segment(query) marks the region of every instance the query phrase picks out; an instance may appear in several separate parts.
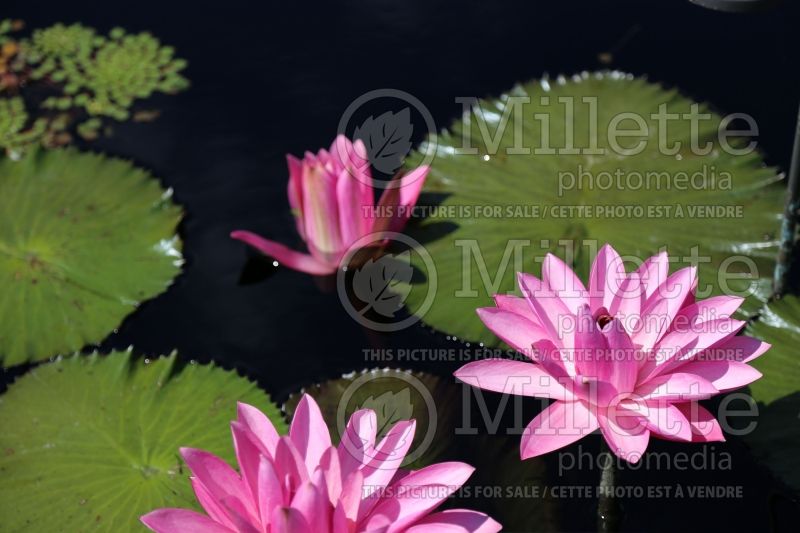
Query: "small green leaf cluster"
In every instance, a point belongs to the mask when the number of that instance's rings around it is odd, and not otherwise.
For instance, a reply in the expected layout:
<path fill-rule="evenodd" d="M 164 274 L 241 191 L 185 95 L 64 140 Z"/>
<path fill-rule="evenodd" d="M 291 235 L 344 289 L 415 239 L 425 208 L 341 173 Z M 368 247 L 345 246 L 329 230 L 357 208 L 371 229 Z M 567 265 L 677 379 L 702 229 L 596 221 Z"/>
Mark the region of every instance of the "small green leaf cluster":
<path fill-rule="evenodd" d="M 101 35 L 94 29 L 78 23 L 67 25 L 61 23 L 33 31 L 30 37 L 18 38 L 13 34 L 23 27 L 21 21 L 1 20 L 0 28 L 0 149 L 19 156 L 25 147 L 40 144 L 51 148 L 72 142 L 75 134 L 87 140 L 94 140 L 104 129 L 103 118 L 123 121 L 131 118 L 133 104 L 156 93 L 174 94 L 189 87 L 189 82 L 181 73 L 187 65 L 186 61 L 175 57 L 174 49 L 163 45 L 149 33 L 128 34 L 123 28 L 115 28 L 107 35 Z"/>
<path fill-rule="evenodd" d="M 36 120 L 30 128 L 27 127 L 29 117 L 21 97 L 15 97 L 8 99 L 0 99 L 0 148 L 4 149 L 11 157 L 18 158 L 21 151 L 26 146 L 39 140 L 46 131 L 47 125 L 44 119 Z"/>
<path fill-rule="evenodd" d="M 15 29 L 18 24 L 14 20 L 10 19 L 4 19 L 0 21 L 0 46 L 8 42 L 13 42 L 13 38 L 10 34 L 15 31 Z"/>
<path fill-rule="evenodd" d="M 45 57 L 34 72 L 40 75 L 48 75 L 54 82 L 63 83 L 63 94 L 49 98 L 42 103 L 46 108 L 63 110 L 73 107 L 81 107 L 92 116 L 105 116 L 121 121 L 130 118 L 130 109 L 136 100 L 146 98 L 157 92 L 176 93 L 188 87 L 188 81 L 180 73 L 186 66 L 186 60 L 175 58 L 173 48 L 164 46 L 154 37 L 148 33 L 128 34 L 121 28 L 114 28 L 107 38 L 97 37 L 92 30 L 75 25 L 61 28 L 60 36 L 39 39 L 46 43 L 57 38 L 65 42 L 60 53 L 34 57 Z M 46 50 L 44 43 L 40 48 Z"/>
<path fill-rule="evenodd" d="M 33 79 L 40 79 L 50 75 L 54 81 L 64 81 L 66 74 L 63 69 L 63 62 L 72 60 L 76 58 L 90 58 L 96 46 L 102 45 L 104 38 L 96 36 L 95 30 L 78 24 L 66 25 L 59 23 L 48 28 L 35 30 L 30 40 L 24 42 L 24 48 L 27 61 L 37 67 L 32 73 Z"/>

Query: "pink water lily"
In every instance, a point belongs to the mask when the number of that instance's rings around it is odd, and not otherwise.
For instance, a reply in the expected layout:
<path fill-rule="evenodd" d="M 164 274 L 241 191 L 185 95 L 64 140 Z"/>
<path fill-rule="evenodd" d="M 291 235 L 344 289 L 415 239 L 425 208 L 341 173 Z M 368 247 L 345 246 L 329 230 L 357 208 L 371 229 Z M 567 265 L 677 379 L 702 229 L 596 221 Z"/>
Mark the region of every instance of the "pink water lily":
<path fill-rule="evenodd" d="M 373 183 L 365 146 L 359 139 L 354 142 L 339 134 L 328 151 L 321 148 L 316 155 L 307 151 L 302 160 L 287 154 L 289 173 L 288 196 L 298 232 L 308 247 L 308 254 L 293 250 L 284 245 L 264 238 L 248 231 L 233 231 L 231 236 L 248 244 L 293 269 L 315 275 L 333 274 L 341 265 L 342 260 L 357 242 L 368 235 L 383 232 L 400 232 L 406 224 L 417 201 L 429 169 L 427 166 L 421 166 L 403 175 L 384 190 L 376 207 Z"/>
<path fill-rule="evenodd" d="M 207 515 L 185 509 L 159 509 L 140 518 L 149 529 L 160 533 L 256 533 L 455 532 L 491 533 L 500 530 L 500 525 L 484 514 L 468 510 L 432 511 L 460 487 L 474 471 L 469 465 L 455 462 L 434 464 L 416 471 L 407 471 L 400 468 L 414 437 L 415 421 L 404 421 L 396 424 L 376 443 L 377 420 L 374 411 L 365 409 L 353 413 L 338 446 L 333 446 L 328 429 L 314 400 L 306 394 L 297 407 L 288 436 L 279 436 L 270 420 L 255 407 L 239 403 L 238 419 L 231 424 L 239 472 L 214 455 L 197 449 L 183 448 L 181 453 L 192 474 L 191 482 L 198 500 Z"/>
<path fill-rule="evenodd" d="M 730 317 L 742 303 L 742 298 L 720 295 L 696 302 L 697 268 L 687 267 L 670 274 L 667 253 L 654 255 L 629 274 L 620 255 L 608 244 L 599 251 L 591 269 L 588 291 L 568 265 L 549 253 L 544 260 L 541 279 L 520 272 L 517 282 L 524 296 L 496 295 L 496 307 L 477 309 L 481 319 L 498 337 L 525 356 L 525 360 L 489 359 L 468 363 L 454 374 L 464 382 L 483 389 L 555 400 L 530 422 L 521 440 L 522 459 L 541 455 L 570 444 L 599 429 L 611 449 L 622 458 L 636 463 L 645 451 L 651 436 L 671 440 L 698 442 L 725 440 L 718 421 L 696 401 L 746 385 L 762 376 L 747 363 L 764 353 L 771 345 L 750 337 L 736 335 L 745 323 Z"/>

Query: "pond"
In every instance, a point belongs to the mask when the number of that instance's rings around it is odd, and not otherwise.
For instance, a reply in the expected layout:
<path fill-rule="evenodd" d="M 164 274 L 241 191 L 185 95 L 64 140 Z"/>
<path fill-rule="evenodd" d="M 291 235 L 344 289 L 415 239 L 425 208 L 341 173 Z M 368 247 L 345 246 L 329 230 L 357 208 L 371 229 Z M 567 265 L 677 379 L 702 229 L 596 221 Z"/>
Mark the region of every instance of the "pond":
<path fill-rule="evenodd" d="M 321 279 L 277 265 L 228 235 L 243 228 L 302 250 L 302 245 L 286 200 L 286 156 L 330 145 L 345 110 L 365 92 L 383 88 L 402 90 L 424 103 L 438 131 L 462 117 L 464 97 L 496 97 L 522 81 L 612 69 L 643 77 L 711 106 L 716 113 L 747 113 L 758 123 L 758 146 L 767 164 L 786 170 L 790 161 L 800 85 L 796 31 L 800 8 L 792 1 L 767 12 L 723 15 L 683 1 L 661 2 L 385 1 L 221 3 L 10 1 L 1 15 L 23 19 L 30 28 L 77 21 L 105 32 L 118 25 L 132 32 L 149 31 L 187 60 L 191 88 L 177 95 L 155 95 L 146 106 L 161 111 L 153 123 L 116 123 L 112 135 L 77 146 L 128 159 L 157 176 L 186 213 L 179 227 L 185 263 L 171 288 L 143 304 L 98 346 L 100 351 L 133 349 L 142 356 L 155 357 L 176 350 L 183 361 L 214 362 L 254 380 L 280 405 L 303 388 L 364 369 L 387 366 L 423 372 L 453 383 L 455 397 L 449 417 L 463 429 L 465 404 L 473 414 L 476 431 L 459 431 L 442 460 L 465 460 L 480 470 L 452 505 L 490 512 L 510 531 L 594 531 L 600 440 L 596 435 L 528 463 L 518 462 L 519 435 L 513 432 L 518 414 L 495 393 L 464 393 L 451 375 L 464 363 L 456 355 L 479 346 L 420 322 L 395 331 L 376 331 L 359 323 L 345 310 L 334 278 Z M 622 531 L 795 531 L 800 512 L 796 495 L 755 458 L 743 440 L 731 436 L 725 441 L 691 446 L 660 440 L 651 440 L 652 463 L 618 466 L 618 499 L 623 509 Z M 499 434 L 489 443 L 480 407 L 502 414 Z M 525 423 L 543 407 L 540 401 L 527 397 L 521 407 Z M 24 365 L 2 371 L 6 387 L 32 367 Z M 411 139 L 416 147 L 426 134 L 417 116 Z"/>

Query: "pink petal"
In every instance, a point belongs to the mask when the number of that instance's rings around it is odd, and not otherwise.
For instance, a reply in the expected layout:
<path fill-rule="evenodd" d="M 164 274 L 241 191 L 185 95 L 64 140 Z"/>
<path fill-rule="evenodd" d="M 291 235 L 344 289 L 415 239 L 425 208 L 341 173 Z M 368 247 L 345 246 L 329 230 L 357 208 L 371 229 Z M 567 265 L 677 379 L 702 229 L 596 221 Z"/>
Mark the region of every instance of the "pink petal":
<path fill-rule="evenodd" d="M 487 359 L 467 363 L 454 373 L 455 377 L 468 384 L 482 389 L 509 394 L 528 396 L 535 396 L 563 400 L 572 399 L 571 395 L 562 383 L 542 369 L 539 365 L 517 361 L 502 359 Z"/>
<path fill-rule="evenodd" d="M 377 204 L 381 207 L 392 207 L 393 214 L 382 226 L 387 231 L 398 232 L 402 231 L 411 215 L 416 204 L 429 170 L 429 166 L 421 166 L 404 175 L 401 179 L 385 190 Z"/>
<path fill-rule="evenodd" d="M 184 509 L 164 508 L 148 513 L 140 518 L 143 524 L 156 533 L 237 533 L 236 531 L 223 526 L 215 522 L 209 518 L 196 512 Z"/>
<path fill-rule="evenodd" d="M 390 496 L 382 499 L 362 522 L 359 527 L 366 531 L 376 528 L 388 526 L 387 532 L 402 531 L 428 513 L 461 487 L 475 470 L 465 463 L 446 462 L 432 465 L 411 473 L 390 487 L 389 492 Z"/>
<path fill-rule="evenodd" d="M 700 376 L 711 382 L 715 388 L 722 392 L 731 390 L 745 386 L 759 379 L 762 375 L 758 370 L 744 363 L 733 361 L 692 361 L 680 367 L 680 372 Z"/>
<path fill-rule="evenodd" d="M 290 437 L 285 436 L 280 438 L 276 446 L 274 462 L 275 468 L 279 475 L 279 479 L 286 484 L 290 493 L 309 480 L 309 474 L 302 456 L 295 446 Z"/>
<path fill-rule="evenodd" d="M 531 353 L 531 344 L 540 339 L 549 338 L 546 332 L 540 327 L 518 314 L 492 307 L 477 308 L 477 314 L 486 326 L 502 340 L 514 349 L 530 357 Z"/>
<path fill-rule="evenodd" d="M 591 433 L 597 429 L 599 425 L 596 415 L 590 410 L 587 404 L 581 401 L 567 402 L 556 401 L 546 408 L 529 423 L 521 439 L 521 458 L 526 459 L 545 454 L 568 445 Z"/>
<path fill-rule="evenodd" d="M 300 513 L 308 524 L 309 528 L 309 532 L 318 533 L 325 533 L 328 531 L 332 513 L 332 508 L 326 494 L 322 494 L 313 481 L 309 481 L 300 486 L 292 499 L 290 507 Z M 316 484 L 325 484 L 324 477 L 320 470 L 314 475 L 319 476 Z"/>
<path fill-rule="evenodd" d="M 636 328 L 632 333 L 632 339 L 635 344 L 646 350 L 652 349 L 664 337 L 670 326 L 671 321 L 670 308 L 671 304 L 669 300 L 665 299 L 652 300 L 652 298 L 636 323 Z"/>
<path fill-rule="evenodd" d="M 588 305 L 587 292 L 583 284 L 575 274 L 561 259 L 550 253 L 545 256 L 542 268 L 542 278 L 546 285 L 559 297 L 570 312 L 575 314 L 581 305 Z"/>
<path fill-rule="evenodd" d="M 400 206 L 412 206 L 416 205 L 420 193 L 423 188 L 426 178 L 430 170 L 428 166 L 423 165 L 403 175 L 400 180 L 398 188 L 400 191 Z"/>
<path fill-rule="evenodd" d="M 363 488 L 361 492 L 362 501 L 358 513 L 359 519 L 367 515 L 375 505 L 380 501 L 382 492 L 395 478 L 412 443 L 416 424 L 414 420 L 399 422 L 393 426 L 371 454 L 372 458 L 360 471 L 363 475 Z"/>
<path fill-rule="evenodd" d="M 616 416 L 598 415 L 599 424 L 603 436 L 610 448 L 618 457 L 632 463 L 637 463 L 645 452 L 649 441 L 650 431 L 637 422 L 637 418 L 622 414 L 626 410 L 618 410 Z"/>
<path fill-rule="evenodd" d="M 304 393 L 294 413 L 290 428 L 289 435 L 293 443 L 305 461 L 308 472 L 313 472 L 319 464 L 322 454 L 332 445 L 328 428 L 317 404 L 310 395 Z"/>
<path fill-rule="evenodd" d="M 627 409 L 639 415 L 642 419 L 645 427 L 657 436 L 671 440 L 691 441 L 692 437 L 691 425 L 681 411 L 674 405 L 664 402 L 638 402 L 623 400 L 620 404 L 620 409 Z"/>
<path fill-rule="evenodd" d="M 360 468 L 366 461 L 374 447 L 377 433 L 377 418 L 374 411 L 367 409 L 363 409 L 353 413 L 349 420 L 338 446 L 338 453 L 342 479 L 346 479 L 353 471 Z"/>
<path fill-rule="evenodd" d="M 234 530 L 236 529 L 235 525 L 230 519 L 224 507 L 196 477 L 192 476 L 190 482 L 198 501 L 211 519 L 219 524 Z"/>
<path fill-rule="evenodd" d="M 524 299 L 528 299 L 536 296 L 541 292 L 547 292 L 545 284 L 541 280 L 530 274 L 519 272 L 517 275 L 517 283 L 519 288 L 522 293 Z"/>
<path fill-rule="evenodd" d="M 487 515 L 479 512 L 459 509 L 453 509 L 431 514 L 419 520 L 407 530 L 407 533 L 495 533 L 501 530 L 502 526 Z"/>
<path fill-rule="evenodd" d="M 573 314 L 569 312 L 561 300 L 553 293 L 544 293 L 540 292 L 539 296 L 528 299 L 529 305 L 538 318 L 538 321 L 541 325 L 540 331 L 541 331 L 540 337 L 534 340 L 548 339 L 561 348 L 564 343 L 565 333 L 571 333 L 570 329 L 574 328 L 573 324 L 575 319 Z M 568 326 L 563 328 L 562 325 Z"/>
<path fill-rule="evenodd" d="M 332 505 L 336 503 L 342 491 L 342 479 L 341 468 L 337 449 L 332 446 L 325 451 L 320 459 L 320 467 L 325 475 L 325 478 L 328 485 L 328 492 Z"/>
<path fill-rule="evenodd" d="M 611 305 L 608 309 L 610 315 L 618 318 L 623 319 L 623 323 L 627 325 L 631 317 L 636 318 L 640 316 L 645 303 L 645 289 L 639 277 L 639 273 L 633 272 L 621 283 L 619 290 L 612 299 Z"/>
<path fill-rule="evenodd" d="M 600 368 L 601 364 L 598 355 L 604 353 L 608 346 L 605 336 L 600 331 L 588 305 L 583 305 L 578 310 L 576 321 L 576 329 L 574 337 L 575 351 L 575 363 L 577 372 L 581 375 L 596 378 L 600 375 Z"/>
<path fill-rule="evenodd" d="M 675 317 L 670 329 L 676 329 L 682 331 L 687 331 L 699 324 L 710 321 L 719 319 L 730 318 L 741 305 L 745 298 L 721 295 L 712 297 L 698 301 L 681 309 Z"/>
<path fill-rule="evenodd" d="M 572 385 L 572 376 L 575 374 L 567 369 L 569 363 L 570 368 L 574 368 L 574 362 L 566 359 L 562 354 L 561 350 L 554 345 L 550 340 L 545 339 L 538 341 L 533 344 L 534 351 L 533 358 L 544 370 L 546 374 L 553 377 L 558 383 L 567 388 Z M 567 399 L 562 396 L 557 399 Z"/>
<path fill-rule="evenodd" d="M 255 516 L 256 510 L 253 499 L 248 489 L 238 474 L 226 463 L 221 459 L 205 451 L 189 448 L 181 448 L 180 452 L 185 462 L 192 473 L 202 484 L 213 498 L 220 502 L 229 497 L 236 499 L 242 504 L 250 515 Z"/>
<path fill-rule="evenodd" d="M 639 381 L 644 382 L 661 373 L 661 369 L 676 359 L 680 360 L 682 355 L 690 351 L 697 353 L 696 348 L 700 340 L 698 332 L 685 332 L 673 331 L 668 333 L 650 349 L 640 344 L 643 348 L 649 354 L 647 359 L 640 368 L 640 376 Z M 643 337 L 634 335 L 634 342 L 641 341 Z"/>
<path fill-rule="evenodd" d="M 237 421 L 233 421 L 231 424 L 234 446 L 241 476 L 245 484 L 250 491 L 251 497 L 255 499 L 258 493 L 258 483 L 259 465 L 261 460 L 262 454 L 255 442 L 256 439 L 245 425 Z"/>
<path fill-rule="evenodd" d="M 289 202 L 295 219 L 297 230 L 301 237 L 305 240 L 305 234 L 304 223 L 302 213 L 303 209 L 302 202 L 302 162 L 294 156 L 287 154 L 287 163 L 289 170 L 289 180 L 287 188 Z"/>
<path fill-rule="evenodd" d="M 624 264 L 619 255 L 610 245 L 606 244 L 599 250 L 591 268 L 589 290 L 589 303 L 593 312 L 601 308 L 610 308 L 614 296 L 619 290 L 620 286 L 627 276 Z"/>
<path fill-rule="evenodd" d="M 676 370 L 682 365 L 696 357 L 697 355 L 734 335 L 744 326 L 746 322 L 730 319 L 719 319 L 705 322 L 694 327 L 692 331 L 683 332 L 675 330 L 667 334 L 655 347 L 654 354 L 642 367 L 640 371 L 640 381 L 643 382 L 655 376 Z"/>
<path fill-rule="evenodd" d="M 519 275 L 518 280 L 526 299 L 537 318 L 544 335 L 542 338 L 548 338 L 558 346 L 562 346 L 561 326 L 565 323 L 574 325 L 574 316 L 556 294 L 547 287 L 538 287 L 529 285 L 529 281 L 536 279 L 529 276 Z"/>
<path fill-rule="evenodd" d="M 396 472 L 401 466 L 413 442 L 416 425 L 414 420 L 397 422 L 386 434 L 370 454 L 370 460 L 361 470 L 364 477 L 364 484 L 368 493 L 386 487 L 394 477 Z"/>
<path fill-rule="evenodd" d="M 283 506 L 288 505 L 288 496 L 284 492 L 279 475 L 271 461 L 266 456 L 261 456 L 259 464 L 257 494 L 258 509 L 262 524 L 267 523 L 271 518 L 273 509 Z"/>
<path fill-rule="evenodd" d="M 320 500 L 317 504 L 321 507 L 324 507 L 326 516 L 325 525 L 325 529 L 329 528 L 332 516 L 334 506 L 331 502 L 331 499 L 328 492 L 328 485 L 323 469 L 319 468 L 312 474 L 311 483 L 319 495 Z"/>
<path fill-rule="evenodd" d="M 237 402 L 237 420 L 245 426 L 256 438 L 261 451 L 267 455 L 273 458 L 279 436 L 274 426 L 267 416 L 256 407 L 241 402 Z"/>
<path fill-rule="evenodd" d="M 645 299 L 650 298 L 657 288 L 666 282 L 668 276 L 669 264 L 667 252 L 663 251 L 658 254 L 647 259 L 643 263 L 636 272 L 641 280 L 643 286 L 645 290 Z"/>
<path fill-rule="evenodd" d="M 231 496 L 222 498 L 221 503 L 234 525 L 233 529 L 239 533 L 260 533 L 259 529 L 261 525 L 257 517 L 248 511 L 240 500 Z"/>
<path fill-rule="evenodd" d="M 755 359 L 767 351 L 772 346 L 769 344 L 745 335 L 739 335 L 728 338 L 705 350 L 696 355 L 695 361 L 715 361 L 728 360 L 746 363 Z"/>
<path fill-rule="evenodd" d="M 642 353 L 636 349 L 620 321 L 615 318 L 604 327 L 602 333 L 606 338 L 608 345 L 607 356 L 602 364 L 597 367 L 600 371 L 598 379 L 611 383 L 619 393 L 632 392 L 636 384 L 639 367 L 639 357 Z"/>
<path fill-rule="evenodd" d="M 338 170 L 338 165 L 336 163 L 336 159 L 331 156 L 330 152 L 321 147 L 318 151 L 315 157 L 316 159 L 316 163 L 326 168 L 337 168 Z M 306 152 L 307 155 L 310 152 Z M 332 166 L 331 163 L 335 163 Z"/>
<path fill-rule="evenodd" d="M 677 402 L 707 398 L 720 392 L 707 380 L 697 375 L 684 373 L 673 373 L 658 376 L 636 388 L 636 394 L 646 400 L 659 400 Z"/>
<path fill-rule="evenodd" d="M 371 198 L 366 204 L 361 189 L 365 186 L 359 180 L 349 174 L 344 168 L 339 175 L 336 187 L 336 192 L 338 207 L 339 230 L 341 235 L 342 247 L 347 248 L 368 233 L 372 226 L 375 214 L 373 210 L 374 203 Z"/>
<path fill-rule="evenodd" d="M 353 531 L 353 526 L 358 518 L 362 503 L 367 503 L 367 500 L 362 500 L 362 496 L 364 489 L 364 480 L 360 470 L 355 470 L 343 481 L 341 495 L 334 511 L 333 518 L 333 530 L 337 533 L 341 531 Z M 370 502 L 373 506 L 375 502 Z"/>
<path fill-rule="evenodd" d="M 647 303 L 642 313 L 642 330 L 634 335 L 634 342 L 646 349 L 651 347 L 667 332 L 675 317 L 684 305 L 685 300 L 692 292 L 696 286 L 697 278 L 697 267 L 686 267 L 672 274 L 667 280 L 656 292 Z"/>
<path fill-rule="evenodd" d="M 342 134 L 338 134 L 330 146 L 329 151 L 330 156 L 341 168 L 355 164 L 363 163 L 358 155 L 355 151 L 351 140 Z"/>
<path fill-rule="evenodd" d="M 306 233 L 306 240 L 315 246 L 324 256 L 316 258 L 331 263 L 331 258 L 339 255 L 346 246 L 341 240 L 338 201 L 336 193 L 339 176 L 326 170 L 320 165 L 308 165 L 303 167 L 303 185 L 304 225 Z M 311 248 L 312 254 L 315 248 Z"/>
<path fill-rule="evenodd" d="M 314 533 L 307 521 L 300 511 L 289 507 L 278 507 L 273 510 L 272 516 L 270 522 L 270 533 Z"/>
<path fill-rule="evenodd" d="M 330 156 L 335 162 L 340 167 L 358 171 L 362 173 L 366 173 L 366 182 L 371 184 L 371 178 L 369 175 L 369 164 L 367 151 L 362 141 L 359 139 L 352 143 L 346 136 L 339 134 L 330 147 Z"/>
<path fill-rule="evenodd" d="M 496 305 L 499 309 L 517 314 L 522 316 L 536 325 L 539 326 L 538 318 L 533 312 L 525 298 L 509 295 L 503 295 L 499 294 L 494 296 L 494 300 Z"/>
<path fill-rule="evenodd" d="M 720 425 L 713 415 L 713 414 L 696 402 L 689 402 L 676 405 L 689 422 L 692 429 L 692 442 L 710 442 L 725 441 Z"/>
<path fill-rule="evenodd" d="M 272 257 L 289 268 L 302 272 L 314 275 L 326 275 L 336 272 L 338 265 L 328 264 L 322 262 L 313 256 L 292 250 L 284 245 L 270 240 L 265 239 L 248 231 L 238 230 L 231 233 L 231 238 L 242 241 L 257 249 L 266 255 Z"/>

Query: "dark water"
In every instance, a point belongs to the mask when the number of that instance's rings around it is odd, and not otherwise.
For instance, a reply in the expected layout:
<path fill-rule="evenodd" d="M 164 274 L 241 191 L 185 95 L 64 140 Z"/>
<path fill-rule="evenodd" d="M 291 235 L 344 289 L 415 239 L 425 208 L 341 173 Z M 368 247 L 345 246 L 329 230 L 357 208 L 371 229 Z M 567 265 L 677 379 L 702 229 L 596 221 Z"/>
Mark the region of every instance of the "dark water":
<path fill-rule="evenodd" d="M 186 93 L 154 101 L 164 114 L 153 124 L 125 124 L 96 148 L 133 159 L 163 179 L 187 211 L 181 230 L 187 262 L 184 273 L 167 293 L 146 304 L 103 344 L 104 348 L 134 347 L 151 356 L 177 349 L 187 358 L 216 361 L 258 380 L 278 400 L 306 384 L 366 366 L 362 349 L 372 347 L 455 347 L 453 342 L 420 326 L 392 335 L 369 335 L 343 311 L 335 291 L 322 293 L 309 276 L 282 269 L 252 284 L 239 283 L 250 253 L 227 236 L 232 229 L 247 228 L 287 243 L 298 242 L 285 199 L 285 155 L 329 145 L 346 105 L 368 90 L 387 86 L 408 91 L 424 102 L 441 129 L 461 113 L 454 97 L 495 95 L 519 80 L 607 67 L 597 57 L 606 51 L 613 57 L 610 66 L 658 81 L 725 111 L 750 113 L 760 126 L 760 144 L 770 164 L 788 165 L 800 88 L 799 6 L 794 1 L 773 12 L 753 15 L 728 15 L 711 12 L 684 1 L 507 1 L 375 0 L 308 2 L 68 2 L 26 0 L 4 2 L 1 15 L 26 19 L 30 27 L 78 21 L 105 31 L 118 24 L 131 31 L 149 30 L 189 60 L 187 74 L 194 86 Z M 744 485 L 744 499 L 626 500 L 626 531 L 794 530 L 800 511 L 734 441 L 715 447 L 733 453 L 733 470 L 697 472 L 624 472 L 626 483 L 642 485 L 681 482 Z M 577 498 L 559 512 L 563 529 L 592 530 L 594 500 Z M 578 479 L 559 480 L 555 467 L 547 474 L 557 483 L 594 483 L 598 472 L 577 473 Z M 454 367 L 446 362 L 406 365 L 448 376 Z M 656 441 L 651 449 L 675 451 L 677 446 Z M 268 264 L 247 277 L 257 279 L 272 269 Z M 596 440 L 585 439 L 584 447 L 596 446 Z"/>

